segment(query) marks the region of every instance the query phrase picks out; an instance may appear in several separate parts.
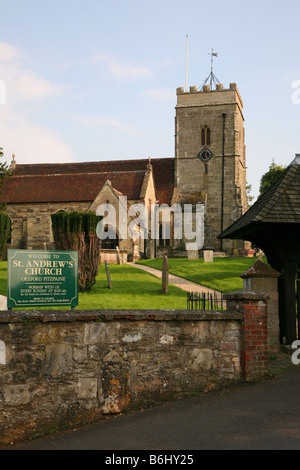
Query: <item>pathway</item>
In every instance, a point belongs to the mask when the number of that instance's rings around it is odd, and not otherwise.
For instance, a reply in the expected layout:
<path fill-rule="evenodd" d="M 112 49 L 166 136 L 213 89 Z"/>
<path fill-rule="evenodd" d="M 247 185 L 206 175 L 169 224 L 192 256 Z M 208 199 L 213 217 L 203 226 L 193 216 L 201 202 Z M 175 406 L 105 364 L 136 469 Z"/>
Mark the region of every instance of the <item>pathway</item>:
<path fill-rule="evenodd" d="M 183 290 L 188 292 L 207 293 L 219 296 L 221 295 L 221 292 L 212 289 L 201 285 L 183 278 L 169 273 L 169 283 Z M 162 277 L 162 271 L 145 265 L 141 265 L 133 263 L 127 263 L 132 266 L 143 270 L 160 278 Z"/>

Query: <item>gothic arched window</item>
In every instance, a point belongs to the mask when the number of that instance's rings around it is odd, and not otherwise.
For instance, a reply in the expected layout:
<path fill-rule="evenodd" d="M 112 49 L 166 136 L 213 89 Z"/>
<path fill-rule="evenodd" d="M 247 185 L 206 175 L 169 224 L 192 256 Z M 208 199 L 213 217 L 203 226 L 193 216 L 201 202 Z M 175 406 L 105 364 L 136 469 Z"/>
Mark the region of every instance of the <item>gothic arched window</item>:
<path fill-rule="evenodd" d="M 205 128 L 202 128 L 201 133 L 201 145 L 205 145 L 205 141 L 206 139 L 205 140 L 206 135 L 205 137 L 206 131 L 205 133 Z"/>
<path fill-rule="evenodd" d="M 105 238 L 103 235 L 103 238 L 101 242 L 101 248 L 104 249 L 116 249 L 119 244 L 119 241 L 118 236 L 115 230 L 107 225 L 107 226 L 104 227 L 104 233 L 106 236 Z"/>
<path fill-rule="evenodd" d="M 210 130 L 208 127 L 206 130 L 206 145 L 210 145 Z"/>
<path fill-rule="evenodd" d="M 170 230 L 170 224 L 168 223 L 161 223 L 159 226 L 159 246 L 170 246 L 170 239 L 171 235 Z"/>
<path fill-rule="evenodd" d="M 211 134 L 210 129 L 206 126 L 204 126 L 201 131 L 201 145 L 210 145 L 211 141 Z"/>

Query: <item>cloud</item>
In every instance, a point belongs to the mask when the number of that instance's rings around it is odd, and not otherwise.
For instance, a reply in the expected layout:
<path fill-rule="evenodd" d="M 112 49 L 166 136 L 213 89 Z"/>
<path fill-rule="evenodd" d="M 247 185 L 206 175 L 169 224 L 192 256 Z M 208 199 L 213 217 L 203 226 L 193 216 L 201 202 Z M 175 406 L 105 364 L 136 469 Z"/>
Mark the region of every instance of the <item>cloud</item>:
<path fill-rule="evenodd" d="M 88 58 L 80 59 L 75 62 L 70 62 L 63 64 L 64 67 L 68 67 L 72 66 L 81 65 L 85 66 L 88 65 L 103 65 L 111 78 L 117 81 L 122 81 L 126 82 L 135 81 L 143 79 L 148 79 L 154 76 L 155 72 L 153 68 L 148 66 L 134 64 L 130 61 L 125 61 L 117 60 L 107 54 L 96 54 L 93 56 Z"/>
<path fill-rule="evenodd" d="M 13 59 L 20 58 L 24 56 L 18 48 L 9 44 L 0 42 L 0 61 L 9 61 Z"/>
<path fill-rule="evenodd" d="M 44 99 L 60 94 L 66 91 L 70 86 L 67 84 L 53 83 L 49 80 L 43 77 L 33 70 L 23 66 L 22 62 L 12 60 L 5 63 L 0 61 L 0 81 L 5 84 L 6 92 L 6 104 L 13 104 L 17 107 L 23 103 L 33 102 L 37 100 Z"/>
<path fill-rule="evenodd" d="M 83 126 L 93 126 L 101 128 L 103 128 L 107 127 L 120 129 L 120 130 L 125 132 L 126 133 L 137 136 L 141 134 L 140 131 L 129 125 L 119 120 L 114 118 L 95 117 L 91 118 L 79 118 L 79 120 Z"/>
<path fill-rule="evenodd" d="M 0 80 L 6 89 L 6 102 L 9 104 L 19 105 L 23 101 L 33 101 L 37 99 L 50 97 L 64 92 L 70 86 L 67 84 L 54 83 L 38 74 L 38 73 L 27 66 L 27 56 L 15 47 L 4 43 L 0 43 Z"/>
<path fill-rule="evenodd" d="M 142 94 L 143 96 L 147 96 L 152 98 L 157 101 L 162 102 L 168 102 L 172 100 L 174 100 L 174 90 L 172 89 L 164 88 L 160 88 L 158 89 L 151 89 L 143 91 Z"/>
<path fill-rule="evenodd" d="M 17 48 L 5 43 L 0 43 L 0 118 L 0 146 L 4 149 L 5 157 L 9 160 L 13 152 L 16 156 L 17 162 L 22 163 L 49 162 L 60 161 L 65 162 L 74 161 L 71 148 L 68 144 L 64 143 L 58 134 L 52 130 L 35 122 L 34 116 L 36 109 L 35 105 L 43 100 L 64 92 L 69 85 L 53 83 L 39 74 L 28 66 L 28 59 L 25 53 Z"/>
<path fill-rule="evenodd" d="M 17 163 L 39 163 L 70 162 L 74 161 L 71 146 L 62 141 L 59 135 L 54 131 L 43 126 L 38 125 L 23 115 L 15 115 L 13 108 L 6 107 L 6 113 L 0 113 L 0 147 L 3 147 L 6 161 L 10 162 L 12 153 L 15 154 Z"/>
<path fill-rule="evenodd" d="M 153 75 L 153 71 L 150 70 L 150 68 L 143 66 L 139 66 L 126 63 L 121 63 L 111 59 L 109 56 L 103 56 L 101 60 L 106 63 L 109 71 L 112 76 L 119 81 L 123 81 L 127 82 L 134 81 L 142 79 L 150 79 Z"/>
<path fill-rule="evenodd" d="M 18 98 L 24 100 L 29 101 L 42 98 L 47 98 L 52 96 L 58 94 L 62 93 L 68 87 L 65 85 L 57 84 L 53 84 L 48 80 L 40 76 L 33 71 L 28 69 L 26 70 L 20 70 L 15 78 L 14 83 L 14 92 L 18 94 Z"/>

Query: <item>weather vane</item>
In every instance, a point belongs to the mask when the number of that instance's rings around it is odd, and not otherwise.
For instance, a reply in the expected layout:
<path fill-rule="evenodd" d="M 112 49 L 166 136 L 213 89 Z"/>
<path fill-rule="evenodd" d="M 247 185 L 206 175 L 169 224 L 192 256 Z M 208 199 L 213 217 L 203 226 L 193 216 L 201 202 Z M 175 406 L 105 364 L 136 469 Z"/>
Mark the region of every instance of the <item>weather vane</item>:
<path fill-rule="evenodd" d="M 214 82 L 215 86 L 218 82 L 219 85 L 220 83 L 213 71 L 213 59 L 214 57 L 218 57 L 218 54 L 212 51 L 214 50 L 212 48 L 210 53 L 207 54 L 211 55 L 211 71 L 209 75 L 202 84 L 200 88 L 198 89 L 202 89 L 205 84 L 209 81 L 210 85 L 211 90 Z"/>

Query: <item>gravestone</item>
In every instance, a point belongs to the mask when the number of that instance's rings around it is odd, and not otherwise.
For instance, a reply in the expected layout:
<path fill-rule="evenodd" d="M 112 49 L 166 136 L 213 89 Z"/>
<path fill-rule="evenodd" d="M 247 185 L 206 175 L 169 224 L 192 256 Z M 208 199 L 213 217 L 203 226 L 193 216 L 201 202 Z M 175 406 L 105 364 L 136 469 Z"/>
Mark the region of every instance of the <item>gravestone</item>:
<path fill-rule="evenodd" d="M 204 262 L 211 262 L 215 261 L 213 259 L 213 250 L 204 250 L 203 252 L 203 256 Z"/>
<path fill-rule="evenodd" d="M 187 245 L 187 254 L 188 260 L 198 260 L 199 258 L 199 253 L 196 244 L 191 243 Z M 196 248 L 193 248 L 194 247 Z"/>
<path fill-rule="evenodd" d="M 164 293 L 168 293 L 168 289 L 169 273 L 169 268 L 168 257 L 166 256 L 164 256 L 162 270 L 162 289 Z"/>
<path fill-rule="evenodd" d="M 117 245 L 116 249 L 117 259 L 117 264 L 121 264 L 120 259 L 119 247 Z"/>
<path fill-rule="evenodd" d="M 110 288 L 111 290 L 112 286 L 110 275 L 108 264 L 107 260 L 105 260 L 106 276 L 107 274 L 108 288 Z"/>

